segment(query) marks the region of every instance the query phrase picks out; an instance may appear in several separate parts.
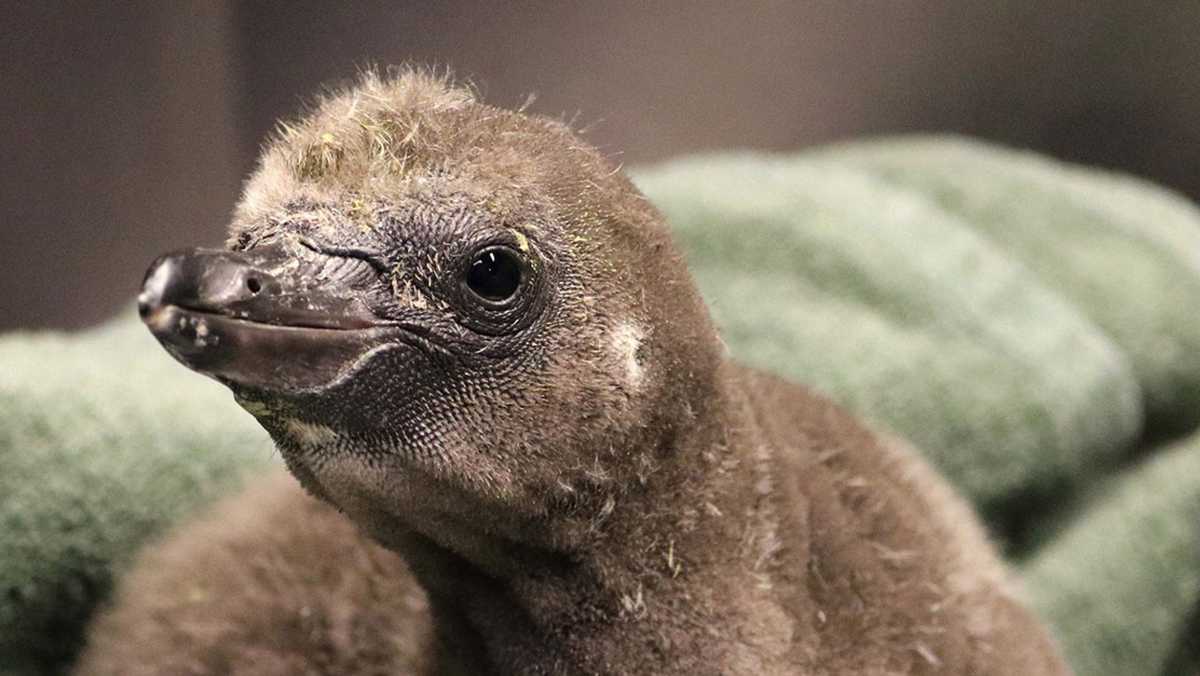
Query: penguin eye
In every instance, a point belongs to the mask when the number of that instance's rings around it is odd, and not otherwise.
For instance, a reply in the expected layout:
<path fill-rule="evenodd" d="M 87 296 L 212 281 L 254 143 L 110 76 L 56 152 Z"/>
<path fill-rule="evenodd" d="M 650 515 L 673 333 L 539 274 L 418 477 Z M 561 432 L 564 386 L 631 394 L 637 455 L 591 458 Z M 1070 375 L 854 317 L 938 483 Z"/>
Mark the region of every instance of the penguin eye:
<path fill-rule="evenodd" d="M 516 253 L 505 246 L 493 246 L 476 253 L 466 273 L 466 285 L 476 295 L 488 302 L 501 302 L 511 299 L 517 292 L 523 279 L 523 271 L 521 262 Z"/>

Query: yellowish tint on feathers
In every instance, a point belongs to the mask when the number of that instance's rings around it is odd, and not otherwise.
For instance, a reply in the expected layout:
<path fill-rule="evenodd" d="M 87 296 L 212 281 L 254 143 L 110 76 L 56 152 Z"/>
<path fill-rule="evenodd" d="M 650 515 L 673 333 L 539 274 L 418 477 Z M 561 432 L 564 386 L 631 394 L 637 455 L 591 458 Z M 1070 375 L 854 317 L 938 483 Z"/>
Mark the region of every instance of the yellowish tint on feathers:
<path fill-rule="evenodd" d="M 286 423 L 287 432 L 302 446 L 312 448 L 330 444 L 336 439 L 337 433 L 327 426 L 305 422 L 298 419 L 289 419 Z"/>
<path fill-rule="evenodd" d="M 430 71 L 408 68 L 385 75 L 373 70 L 365 72 L 349 95 L 337 95 L 321 100 L 314 114 L 299 124 L 280 124 L 276 148 L 289 154 L 288 164 L 296 177 L 302 180 L 316 181 L 348 171 L 359 173 L 403 174 L 421 162 L 430 150 L 429 140 L 439 138 L 446 111 L 462 110 L 476 101 L 473 91 L 451 82 L 448 75 L 439 75 Z"/>

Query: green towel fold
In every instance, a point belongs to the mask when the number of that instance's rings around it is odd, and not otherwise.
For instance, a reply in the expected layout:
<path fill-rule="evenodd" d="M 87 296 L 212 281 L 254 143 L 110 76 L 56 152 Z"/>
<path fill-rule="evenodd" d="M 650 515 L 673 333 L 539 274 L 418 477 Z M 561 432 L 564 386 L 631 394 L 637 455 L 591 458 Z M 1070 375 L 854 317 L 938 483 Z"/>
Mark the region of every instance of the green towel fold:
<path fill-rule="evenodd" d="M 13 334 L 0 339 L 0 669 L 49 664 L 71 655 L 80 636 L 80 627 L 111 586 L 113 571 L 126 561 L 143 541 L 234 486 L 244 471 L 267 464 L 271 443 L 256 422 L 234 405 L 226 388 L 186 372 L 155 343 L 130 309 L 126 320 L 74 336 L 55 334 Z"/>
<path fill-rule="evenodd" d="M 857 168 L 894 186 L 928 197 L 947 212 L 959 216 L 1084 312 L 1127 354 L 1144 392 L 1147 423 L 1152 433 L 1165 436 L 1196 428 L 1200 417 L 1200 209 L 1172 193 L 1129 178 L 1072 167 L 1029 153 L 1015 152 L 961 139 L 917 137 L 852 144 L 806 155 L 806 159 L 824 159 L 834 166 Z"/>
<path fill-rule="evenodd" d="M 920 194 L 899 189 L 863 172 L 783 156 L 719 155 L 677 161 L 636 175 L 636 181 L 672 223 L 734 356 L 816 387 L 852 409 L 889 426 L 916 442 L 969 496 L 984 504 L 1055 487 L 1080 474 L 1083 466 L 1111 459 L 1131 446 L 1140 432 L 1140 392 L 1126 358 L 1093 324 L 965 222 Z"/>
<path fill-rule="evenodd" d="M 1187 650 L 1184 641 L 1200 642 L 1200 635 L 1189 635 L 1197 626 L 1188 624 L 1189 613 L 1200 608 L 1200 436 L 1154 455 L 1141 465 L 1096 487 L 1080 518 L 1023 566 L 1027 588 L 1036 609 L 1053 625 L 1074 668 L 1082 676 L 1116 676 L 1162 673 L 1170 654 Z M 1187 666 L 1200 669 L 1200 661 Z"/>
<path fill-rule="evenodd" d="M 1058 630 L 1081 676 L 1127 673 L 1196 673 L 1200 659 L 1184 642 L 1199 616 L 1200 436 L 1160 452 L 1145 450 L 1139 467 L 1117 471 L 1144 442 L 1140 432 L 1144 413 L 1158 436 L 1200 422 L 1200 247 L 1200 216 L 1188 202 L 1145 184 L 958 140 L 913 139 L 855 145 L 788 156 L 723 155 L 688 159 L 637 172 L 638 182 L 671 219 L 735 357 L 818 387 L 866 416 L 915 440 L 978 505 L 1001 505 L 1030 519 L 1056 521 L 1049 542 L 1023 562 L 1034 603 Z M 18 334 L 0 338 L 0 673 L 28 673 L 70 659 L 86 617 L 139 544 L 271 462 L 269 439 L 223 388 L 173 363 L 129 312 L 114 324 L 78 335 Z M 1071 487 L 1088 499 L 1070 502 L 1059 487 Z"/>

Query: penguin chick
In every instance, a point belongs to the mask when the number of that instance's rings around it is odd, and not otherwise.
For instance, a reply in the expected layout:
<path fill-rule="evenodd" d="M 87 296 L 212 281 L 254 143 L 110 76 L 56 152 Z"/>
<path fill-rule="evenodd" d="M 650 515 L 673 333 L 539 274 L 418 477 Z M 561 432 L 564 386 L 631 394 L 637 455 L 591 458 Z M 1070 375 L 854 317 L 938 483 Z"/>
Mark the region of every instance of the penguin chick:
<path fill-rule="evenodd" d="M 433 673 L 436 645 L 428 602 L 400 557 L 367 540 L 341 513 L 305 494 L 284 470 L 276 470 L 141 552 L 130 573 L 122 578 L 113 607 L 101 613 L 89 628 L 88 644 L 74 672 L 115 676 L 145 676 L 201 674 L 251 674 L 267 676 L 315 676 L 321 674 L 391 675 Z"/>
<path fill-rule="evenodd" d="M 462 671 L 501 674 L 1067 674 L 1049 635 L 1015 598 L 1004 571 L 969 511 L 909 448 L 873 434 L 836 406 L 803 388 L 730 362 L 662 218 L 619 171 L 560 122 L 480 104 L 469 91 L 427 74 L 406 71 L 386 77 L 370 73 L 354 88 L 329 97 L 268 145 L 233 219 L 229 250 L 186 251 L 161 258 L 149 271 L 140 301 L 141 316 L 166 349 L 184 364 L 223 382 L 272 435 L 291 472 L 309 492 L 335 507 L 379 545 L 402 556 L 427 597 L 433 630 Z M 406 575 L 396 566 L 347 566 L 355 576 Z M 347 595 L 347 605 L 364 614 L 379 600 Z M 331 552 L 347 546 L 344 534 L 320 547 Z M 269 641 L 265 633 L 236 640 Z"/>

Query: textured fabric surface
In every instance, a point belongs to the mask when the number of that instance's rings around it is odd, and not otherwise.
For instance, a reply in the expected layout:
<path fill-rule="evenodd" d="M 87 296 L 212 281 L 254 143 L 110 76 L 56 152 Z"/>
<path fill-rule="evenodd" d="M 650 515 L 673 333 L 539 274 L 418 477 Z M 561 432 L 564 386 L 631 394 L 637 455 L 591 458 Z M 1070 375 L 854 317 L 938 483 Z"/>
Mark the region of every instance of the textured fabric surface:
<path fill-rule="evenodd" d="M 986 504 L 1028 490 L 1046 490 L 1078 475 L 1085 466 L 1108 461 L 1132 444 L 1141 430 L 1139 387 L 1124 354 L 1075 307 L 1034 278 L 1026 267 L 977 231 L 975 224 L 949 213 L 920 193 L 898 189 L 863 172 L 815 163 L 807 158 L 720 156 L 683 160 L 640 175 L 637 182 L 665 212 L 691 256 L 692 266 L 734 356 L 823 390 L 842 403 L 914 440 L 971 497 Z"/>
<path fill-rule="evenodd" d="M 225 388 L 184 371 L 156 343 L 130 310 L 125 320 L 72 336 L 57 334 L 12 334 L 0 339 L 0 672 L 48 662 L 72 651 L 83 622 L 111 586 L 113 575 L 146 538 L 233 487 L 244 473 L 266 465 L 271 457 L 271 442 L 253 419 L 238 408 Z"/>
<path fill-rule="evenodd" d="M 1053 625 L 1080 674 L 1196 673 L 1195 650 L 1189 645 L 1200 604 L 1200 437 L 1153 448 L 1145 440 L 1183 435 L 1200 417 L 1200 217 L 1188 202 L 1144 183 L 954 139 L 899 139 L 782 156 L 726 155 L 690 158 L 636 172 L 636 180 L 673 223 L 733 356 L 816 387 L 863 415 L 914 440 L 978 506 L 1015 512 L 1043 526 L 1043 543 L 1020 562 L 1033 603 Z M 70 654 L 82 623 L 138 545 L 272 461 L 269 439 L 223 388 L 173 363 L 130 313 L 110 325 L 80 334 L 18 334 L 0 338 L 0 673 L 20 673 Z"/>
<path fill-rule="evenodd" d="M 1168 434 L 1194 428 L 1200 420 L 1200 250 L 1200 210 L 1182 198 L 1139 181 L 1095 171 L 1067 167 L 1034 154 L 1005 151 L 963 139 L 915 138 L 843 146 L 815 155 L 841 167 L 851 166 L 891 185 L 923 195 L 948 213 L 961 217 L 1092 319 L 1126 354 L 1143 389 L 1147 422 L 1156 433 Z"/>
<path fill-rule="evenodd" d="M 1200 663 L 1179 664 L 1172 654 L 1191 649 L 1182 642 L 1200 640 L 1190 616 L 1200 605 L 1200 437 L 1160 451 L 1134 467 L 1097 485 L 1083 503 L 1080 516 L 1022 567 L 1028 591 L 1036 609 L 1055 627 L 1068 658 L 1080 674 L 1158 674 L 1185 668 L 1200 669 Z"/>

